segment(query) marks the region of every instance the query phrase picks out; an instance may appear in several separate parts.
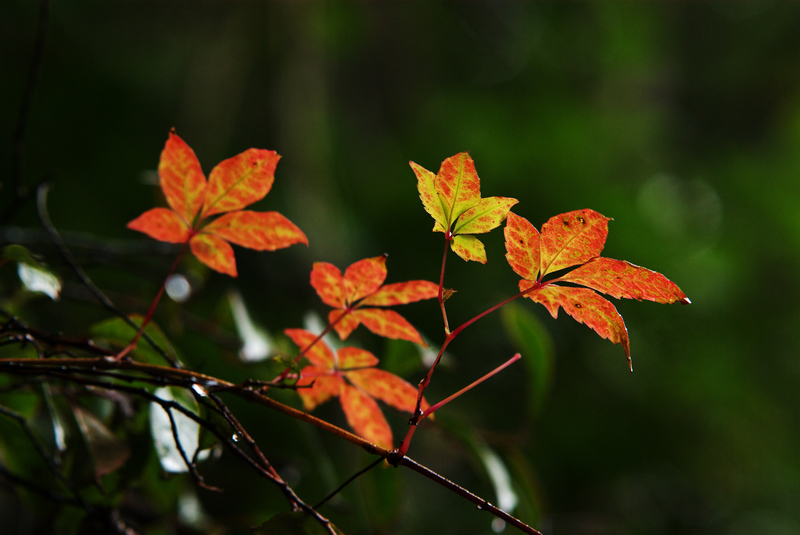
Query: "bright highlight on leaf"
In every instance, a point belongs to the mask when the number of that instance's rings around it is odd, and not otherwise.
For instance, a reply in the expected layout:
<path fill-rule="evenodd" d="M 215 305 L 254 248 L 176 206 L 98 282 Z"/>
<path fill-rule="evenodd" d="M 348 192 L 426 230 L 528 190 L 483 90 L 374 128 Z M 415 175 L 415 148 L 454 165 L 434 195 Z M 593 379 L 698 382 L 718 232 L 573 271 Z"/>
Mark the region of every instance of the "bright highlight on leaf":
<path fill-rule="evenodd" d="M 358 261 L 347 268 L 344 274 L 335 266 L 329 263 L 321 262 L 314 263 L 310 279 L 312 285 L 324 303 L 335 308 L 329 313 L 328 320 L 343 341 L 359 324 L 363 324 L 373 333 L 390 338 L 407 340 L 425 345 L 418 331 L 397 312 L 376 308 L 405 304 L 438 297 L 438 285 L 432 282 L 419 280 L 383 285 L 387 275 L 387 270 L 385 264 L 387 257 L 383 255 Z"/>
<path fill-rule="evenodd" d="M 480 198 L 480 181 L 472 159 L 466 151 L 446 159 L 441 165 L 439 171 L 436 175 L 413 162 L 409 163 L 418 180 L 418 189 L 424 208 L 436 220 L 432 231 L 445 233 L 453 251 L 465 261 L 475 261 L 486 264 L 487 260 L 483 244 L 474 234 L 486 233 L 496 228 L 502 223 L 511 207 L 518 203 L 517 199 L 502 197 Z"/>
<path fill-rule="evenodd" d="M 236 277 L 237 271 L 231 243 L 261 251 L 273 251 L 298 243 L 308 244 L 308 240 L 302 231 L 278 212 L 255 212 L 242 209 L 266 196 L 273 184 L 275 168 L 280 157 L 276 152 L 260 149 L 250 149 L 219 164 L 213 169 L 207 181 L 192 149 L 172 129 L 162 152 L 159 167 L 160 184 L 170 208 L 153 208 L 127 224 L 128 228 L 142 232 L 157 240 L 174 243 L 189 243 L 192 253 L 202 262 L 217 271 Z M 211 221 L 207 218 L 219 214 L 225 214 Z"/>
<path fill-rule="evenodd" d="M 376 400 L 380 400 L 398 410 L 411 413 L 415 410 L 418 390 L 400 377 L 375 367 L 379 361 L 371 352 L 355 347 L 344 347 L 335 352 L 321 340 L 315 342 L 317 335 L 302 329 L 287 329 L 285 332 L 301 350 L 307 349 L 304 354 L 310 364 L 302 369 L 297 384 L 297 389 L 306 410 L 310 411 L 320 404 L 334 397 L 338 397 L 349 425 L 359 435 L 383 448 L 390 449 L 393 441 L 391 430 Z M 421 407 L 423 411 L 429 407 L 428 403 L 423 399 Z"/>
<path fill-rule="evenodd" d="M 526 297 L 545 306 L 555 319 L 560 307 L 579 322 L 587 325 L 601 336 L 622 345 L 632 370 L 628 333 L 623 320 L 611 302 L 600 296 L 597 291 L 616 298 L 643 299 L 669 304 L 677 302 L 689 304 L 689 300 L 680 288 L 661 274 L 625 261 L 600 257 L 608 232 L 608 219 L 590 208 L 566 213 L 553 217 L 543 225 L 541 234 L 525 219 L 509 211 L 504 232 L 508 263 L 521 278 L 519 287 Z M 570 267 L 576 267 L 560 277 L 544 281 L 543 276 Z M 565 282 L 580 285 L 586 288 L 560 284 Z"/>

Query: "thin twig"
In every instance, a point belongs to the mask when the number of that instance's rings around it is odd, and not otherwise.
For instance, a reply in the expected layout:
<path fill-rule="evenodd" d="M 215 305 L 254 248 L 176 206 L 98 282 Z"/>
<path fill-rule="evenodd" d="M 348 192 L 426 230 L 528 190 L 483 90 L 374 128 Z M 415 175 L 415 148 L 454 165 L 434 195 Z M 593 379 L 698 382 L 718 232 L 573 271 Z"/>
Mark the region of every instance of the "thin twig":
<path fill-rule="evenodd" d="M 46 450 L 44 446 L 27 421 L 22 415 L 6 407 L 0 405 L 0 413 L 16 421 L 47 466 L 51 473 L 75 496 L 74 501 L 86 509 L 88 506 L 76 489 L 72 485 L 58 466 L 53 458 Z"/>
<path fill-rule="evenodd" d="M 542 533 L 528 525 L 482 498 L 435 472 L 408 457 L 402 457 L 397 464 L 407 467 L 420 474 L 454 492 L 460 496 L 477 505 L 480 510 L 485 510 L 493 515 L 523 532 L 532 535 L 542 535 Z"/>
<path fill-rule="evenodd" d="M 318 509 L 343 490 L 348 485 L 356 479 L 370 470 L 379 464 L 386 461 L 383 457 L 378 457 L 377 459 L 364 468 L 355 473 L 314 506 L 314 509 Z"/>
<path fill-rule="evenodd" d="M 46 375 L 96 386 L 130 392 L 150 399 L 155 397 L 144 389 L 102 381 L 95 381 L 88 378 L 77 378 L 69 372 L 62 371 L 61 366 L 74 366 L 85 367 L 83 374 L 95 373 L 97 369 L 124 369 L 154 376 L 161 374 L 166 383 L 189 388 L 199 384 L 212 393 L 217 388 L 249 401 L 257 403 L 313 425 L 361 447 L 370 454 L 374 454 L 396 466 L 400 465 L 408 467 L 465 498 L 500 519 L 528 534 L 541 535 L 539 532 L 478 496 L 404 455 L 400 455 L 398 450 L 391 451 L 376 445 L 335 425 L 293 408 L 252 389 L 238 388 L 232 383 L 195 372 L 129 361 L 116 361 L 99 358 L 87 359 L 52 359 L 46 360 L 24 359 L 0 359 L 0 372 L 8 373 Z M 221 435 L 211 423 L 199 417 L 179 404 L 173 402 L 170 406 L 196 421 L 211 432 L 238 455 L 250 463 L 257 472 L 273 481 L 273 477 L 227 438 Z M 313 508 L 306 505 L 303 509 L 307 512 L 318 515 Z M 167 403 L 157 398 L 157 403 Z M 333 528 L 327 524 L 331 534 Z"/>
<path fill-rule="evenodd" d="M 208 485 L 202 476 L 198 471 L 194 460 L 189 459 L 184 449 L 178 433 L 177 424 L 173 414 L 172 413 L 172 408 L 161 404 L 162 408 L 167 414 L 169 419 L 174 442 L 185 465 L 192 475 L 200 487 L 207 490 L 221 492 L 222 489 L 214 486 Z"/>
<path fill-rule="evenodd" d="M 42 183 L 37 190 L 37 206 L 40 219 L 51 238 L 59 249 L 64 259 L 73 270 L 81 281 L 100 303 L 115 315 L 121 318 L 138 333 L 139 326 L 125 313 L 116 306 L 93 282 L 79 265 L 52 223 L 50 219 L 46 204 L 47 200 L 48 185 Z M 175 368 L 181 368 L 180 363 L 174 359 L 165 351 L 147 334 L 143 333 L 143 337 L 163 359 Z"/>

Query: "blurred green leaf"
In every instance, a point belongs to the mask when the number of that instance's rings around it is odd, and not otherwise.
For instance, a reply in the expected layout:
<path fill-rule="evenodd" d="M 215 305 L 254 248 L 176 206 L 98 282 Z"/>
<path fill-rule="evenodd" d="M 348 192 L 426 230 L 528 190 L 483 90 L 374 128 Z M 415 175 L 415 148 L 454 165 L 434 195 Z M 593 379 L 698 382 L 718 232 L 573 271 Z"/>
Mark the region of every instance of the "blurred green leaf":
<path fill-rule="evenodd" d="M 41 262 L 38 259 L 36 255 L 26 248 L 20 245 L 12 244 L 13 245 L 8 245 L 3 248 L 3 258 L 15 262 L 27 265 L 41 269 L 46 270 L 46 266 Z"/>
<path fill-rule="evenodd" d="M 121 318 L 115 317 L 94 324 L 90 329 L 90 334 L 98 345 L 106 347 L 113 351 L 125 348 L 135 336 L 135 330 Z M 164 365 L 165 361 L 164 357 L 146 340 L 142 338 L 138 343 L 137 348 L 133 350 L 132 354 L 137 361 L 150 364 Z M 172 344 L 163 332 L 154 322 L 149 322 L 144 332 L 175 361 L 180 361 Z M 130 316 L 137 326 L 141 326 L 144 318 L 140 315 L 135 314 Z"/>
<path fill-rule="evenodd" d="M 403 501 L 403 489 L 401 471 L 390 467 L 387 462 L 383 462 L 358 479 L 364 508 L 371 521 L 375 531 L 386 533 L 391 532 L 391 526 L 397 521 Z"/>
<path fill-rule="evenodd" d="M 90 412 L 74 404 L 73 411 L 77 423 L 93 462 L 95 476 L 99 478 L 113 472 L 122 466 L 130 456 L 130 451 L 125 442 L 116 437 L 103 422 Z"/>
<path fill-rule="evenodd" d="M 152 404 L 150 414 L 151 431 L 155 447 L 163 469 L 168 472 L 178 473 L 187 471 L 186 464 L 176 442 L 175 434 L 182 449 L 189 461 L 193 461 L 196 453 L 200 447 L 199 424 L 182 413 L 176 410 L 171 410 L 172 421 L 163 406 Z M 171 387 L 166 387 L 155 390 L 154 394 L 163 400 L 176 402 L 195 414 L 199 414 L 199 408 L 196 400 L 183 389 Z M 202 460 L 208 456 L 208 452 L 202 450 L 196 460 Z"/>
<path fill-rule="evenodd" d="M 503 308 L 501 312 L 503 325 L 506 333 L 516 348 L 521 354 L 530 378 L 529 399 L 529 410 L 533 416 L 539 415 L 549 391 L 553 376 L 554 356 L 552 340 L 548 332 L 535 315 L 523 306 L 516 303 L 511 303 Z"/>

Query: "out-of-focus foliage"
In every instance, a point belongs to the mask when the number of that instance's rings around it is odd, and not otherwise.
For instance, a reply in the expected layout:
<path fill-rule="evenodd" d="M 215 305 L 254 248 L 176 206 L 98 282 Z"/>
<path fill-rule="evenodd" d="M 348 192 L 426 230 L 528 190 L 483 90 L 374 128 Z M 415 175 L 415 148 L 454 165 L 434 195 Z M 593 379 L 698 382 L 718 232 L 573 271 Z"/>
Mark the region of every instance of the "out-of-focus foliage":
<path fill-rule="evenodd" d="M 604 253 L 664 272 L 693 299 L 691 308 L 620 302 L 638 364 L 630 375 L 617 348 L 570 321 L 554 322 L 545 311 L 521 302 L 528 316 L 488 316 L 453 342 L 426 396 L 433 404 L 520 350 L 541 347 L 538 359 L 553 369 L 501 373 L 438 412 L 436 422 L 418 431 L 410 455 L 493 502 L 498 479 L 487 465 L 488 451 L 504 462 L 519 502 L 514 512 L 549 533 L 783 534 L 800 532 L 800 400 L 800 328 L 800 192 L 800 4 L 771 2 L 671 3 L 426 2 L 422 3 L 224 3 L 59 1 L 51 4 L 45 52 L 24 141 L 23 186 L 52 181 L 48 204 L 53 222 L 91 276 L 125 310 L 144 313 L 176 251 L 125 229 L 126 223 L 161 200 L 154 178 L 165 131 L 174 126 L 209 163 L 251 147 L 270 147 L 282 155 L 268 204 L 253 207 L 280 211 L 305 231 L 311 246 L 271 252 L 237 251 L 238 280 L 231 281 L 188 259 L 179 268 L 193 289 L 188 301 L 162 303 L 155 320 L 190 367 L 235 381 L 274 375 L 270 362 L 243 364 L 225 291 L 238 287 L 256 325 L 274 333 L 300 325 L 307 311 L 325 314 L 307 280 L 314 260 L 341 265 L 388 252 L 396 280 L 437 279 L 442 250 L 419 200 L 408 160 L 434 170 L 444 155 L 469 150 L 488 189 L 518 198 L 517 208 L 533 220 L 588 207 L 614 218 Z M 203 532 L 242 532 L 286 509 L 279 492 L 226 455 L 198 465 L 208 483 L 226 490 L 219 494 L 195 488 L 187 474 L 163 478 L 144 417 L 129 424 L 130 455 L 122 469 L 103 480 L 109 507 L 120 505 L 152 533 L 172 533 L 174 524 Z M 493 519 L 409 471 L 376 468 L 322 509 L 344 533 L 456 533 L 487 533 Z M 308 426 L 234 400 L 230 403 L 292 488 L 313 503 L 369 462 L 369 456 Z M 107 318 L 49 244 L 29 201 L 0 230 L 0 242 L 26 246 L 64 281 L 59 302 L 23 293 L 15 268 L 0 267 L 2 305 L 40 328 L 79 336 Z M 0 2 L 0 181 L 0 212 L 7 208 L 11 146 L 37 29 L 38 4 L 27 0 Z M 517 291 L 515 276 L 503 261 L 502 235 L 486 236 L 487 266 L 451 259 L 446 285 L 457 290 L 447 303 L 450 316 L 469 317 Z M 0 376 L 0 404 L 23 416 L 50 445 L 66 430 L 80 438 L 80 422 L 66 420 L 63 400 L 3 391 L 6 379 Z M 32 532 L 59 508 L 34 493 L 14 493 L 0 484 L 0 521 L 4 532 Z M 40 484 L 57 487 L 14 419 L 0 418 L 1 462 L 11 470 L 41 470 Z M 378 342 L 365 336 L 358 341 L 413 383 L 421 376 L 418 350 L 405 342 Z M 441 315 L 434 303 L 403 313 L 433 346 L 441 340 Z M 343 423 L 335 408 L 321 406 L 321 416 Z M 118 494 L 125 479 L 136 477 L 135 490 Z M 89 481 L 96 467 L 71 465 Z M 58 519 L 67 528 L 77 524 L 70 511 Z M 120 422 L 100 420 L 111 431 Z M 404 417 L 389 422 L 401 431 Z"/>

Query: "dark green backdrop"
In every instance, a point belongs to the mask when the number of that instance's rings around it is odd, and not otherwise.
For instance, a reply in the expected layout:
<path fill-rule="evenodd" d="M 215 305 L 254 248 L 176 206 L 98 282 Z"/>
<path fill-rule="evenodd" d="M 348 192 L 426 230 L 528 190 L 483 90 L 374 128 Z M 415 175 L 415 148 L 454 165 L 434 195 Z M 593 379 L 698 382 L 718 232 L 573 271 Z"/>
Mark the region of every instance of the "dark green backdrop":
<path fill-rule="evenodd" d="M 442 242 L 418 199 L 409 159 L 435 171 L 445 157 L 469 149 L 482 179 L 482 194 L 518 197 L 514 211 L 539 226 L 555 213 L 590 207 L 613 219 L 605 253 L 665 273 L 693 299 L 690 307 L 624 302 L 617 306 L 629 327 L 635 372 L 629 373 L 622 350 L 565 316 L 554 322 L 543 308 L 519 302 L 543 332 L 537 343 L 552 346 L 553 376 L 539 383 L 529 364 L 519 364 L 441 411 L 440 425 L 419 431 L 411 455 L 493 501 L 497 498 L 475 451 L 487 445 L 505 461 L 521 503 L 514 512 L 548 534 L 791 534 L 800 532 L 800 359 L 800 283 L 800 4 L 775 2 L 689 4 L 444 2 L 385 3 L 87 2 L 55 0 L 51 6 L 41 72 L 33 97 L 22 162 L 25 185 L 50 180 L 49 213 L 97 282 L 127 310 L 143 312 L 172 261 L 124 225 L 160 200 L 149 183 L 171 126 L 193 147 L 207 173 L 219 161 L 254 146 L 281 153 L 274 189 L 256 209 L 280 211 L 305 230 L 311 244 L 269 254 L 236 249 L 240 279 L 202 272 L 189 261 L 181 269 L 201 273 L 203 288 L 183 307 L 165 303 L 157 319 L 197 369 L 236 380 L 263 373 L 263 368 L 237 365 L 224 291 L 239 288 L 256 322 L 273 334 L 300 325 L 306 311 L 327 312 L 307 283 L 312 261 L 330 261 L 343 268 L 359 259 L 388 252 L 389 282 L 437 278 Z M 490 533 L 491 517 L 412 473 L 377 469 L 324 510 L 348 533 Z M 353 447 L 265 410 L 236 406 L 298 490 L 311 504 L 369 460 Z M 10 175 L 11 147 L 37 30 L 38 3 L 31 1 L 0 2 L 0 170 L 4 183 Z M 107 314 L 92 302 L 40 233 L 33 202 L 23 206 L 0 237 L 40 252 L 67 281 L 61 303 L 32 300 L 23 310 L 30 323 L 78 334 Z M 228 489 L 222 495 L 197 494 L 213 525 L 242 529 L 286 508 L 280 495 L 231 460 L 200 465 L 209 480 Z M 451 256 L 446 283 L 459 291 L 449 303 L 452 322 L 461 322 L 517 290 L 498 230 L 487 236 L 488 265 L 467 264 Z M 486 318 L 450 347 L 450 359 L 436 377 L 429 398 L 440 399 L 508 358 L 516 349 L 499 314 Z M 355 337 L 413 381 L 421 374 L 407 345 L 383 343 L 365 331 Z M 434 304 L 417 304 L 401 310 L 435 344 L 441 341 L 441 319 Z M 160 480 L 155 471 L 144 483 L 179 495 L 183 479 Z M 319 415 L 342 423 L 339 409 L 332 404 Z M 5 291 L 14 290 L 13 270 L 1 273 Z M 205 320 L 222 323 L 209 340 Z M 99 249 L 99 243 L 118 245 L 121 255 Z M 0 189 L 0 207 L 6 208 L 10 192 Z M 4 512 L 12 526 L 17 511 Z M 399 431 L 404 418 L 391 415 Z"/>

